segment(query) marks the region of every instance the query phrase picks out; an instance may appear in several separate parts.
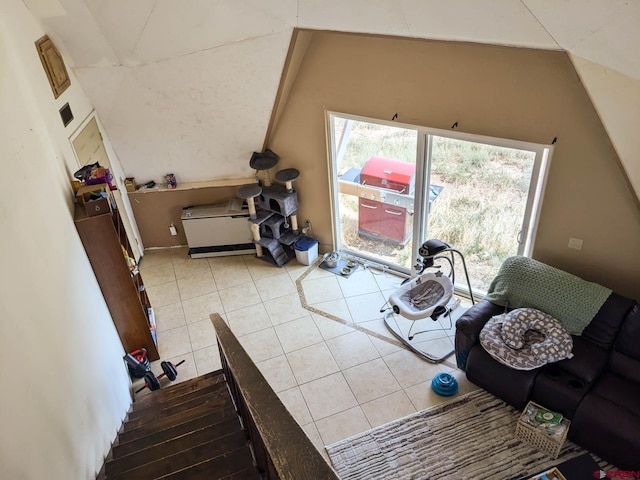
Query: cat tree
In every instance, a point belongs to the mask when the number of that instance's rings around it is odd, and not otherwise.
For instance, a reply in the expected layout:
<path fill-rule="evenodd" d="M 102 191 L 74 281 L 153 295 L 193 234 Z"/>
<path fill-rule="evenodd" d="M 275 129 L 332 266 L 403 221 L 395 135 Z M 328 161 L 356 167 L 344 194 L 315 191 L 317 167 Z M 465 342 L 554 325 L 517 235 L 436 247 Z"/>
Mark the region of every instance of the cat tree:
<path fill-rule="evenodd" d="M 250 160 L 250 165 L 256 172 L 256 177 L 258 184 L 240 186 L 237 190 L 237 196 L 245 200 L 248 204 L 253 240 L 256 246 L 256 254 L 258 258 L 281 267 L 290 261 L 295 255 L 293 244 L 302 236 L 299 230 L 296 212 L 298 207 L 297 193 L 293 188 L 293 182 L 298 179 L 300 174 L 297 169 L 291 168 L 281 170 L 275 173 L 275 180 L 281 183 L 271 184 L 271 171 L 277 164 L 280 158 L 272 151 L 268 149 L 261 153 L 255 151 Z"/>

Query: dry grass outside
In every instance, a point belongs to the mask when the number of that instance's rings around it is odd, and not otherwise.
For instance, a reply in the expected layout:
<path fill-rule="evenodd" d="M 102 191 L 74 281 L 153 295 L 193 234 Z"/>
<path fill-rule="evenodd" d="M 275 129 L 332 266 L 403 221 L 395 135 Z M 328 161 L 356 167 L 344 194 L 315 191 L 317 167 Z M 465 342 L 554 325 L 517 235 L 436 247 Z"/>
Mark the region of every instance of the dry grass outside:
<path fill-rule="evenodd" d="M 517 238 L 521 229 L 535 155 L 531 152 L 440 137 L 433 137 L 431 172 L 431 183 L 445 187 L 430 207 L 426 238 L 437 238 L 460 250 L 465 257 L 474 290 L 486 291 L 504 259 L 517 253 Z M 370 157 L 375 155 L 414 163 L 416 155 L 416 131 L 355 121 L 340 171 L 345 171 L 349 168 L 361 168 Z M 404 247 L 358 235 L 358 198 L 340 194 L 341 229 L 343 245 L 351 250 L 364 253 L 406 267 L 411 267 L 411 241 Z M 466 286 L 463 269 L 458 261 L 456 272 L 457 283 Z M 345 125 L 336 123 L 337 137 Z"/>

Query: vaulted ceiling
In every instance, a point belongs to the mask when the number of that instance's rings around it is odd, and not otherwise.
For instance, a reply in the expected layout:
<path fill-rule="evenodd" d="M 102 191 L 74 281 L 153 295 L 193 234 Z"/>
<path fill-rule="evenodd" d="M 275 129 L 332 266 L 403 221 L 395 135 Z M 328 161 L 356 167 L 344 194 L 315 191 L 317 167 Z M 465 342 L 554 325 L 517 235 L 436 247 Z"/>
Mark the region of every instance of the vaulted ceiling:
<path fill-rule="evenodd" d="M 631 0 L 326 0 L 90 0 L 22 0 L 59 47 L 100 116 L 126 172 L 140 178 L 158 178 L 166 171 L 176 171 L 185 182 L 249 175 L 248 159 L 252 151 L 262 148 L 294 28 L 320 29 L 562 50 L 567 50 L 610 136 L 635 191 L 640 192 L 640 140 L 634 132 L 640 121 L 640 57 L 635 46 L 640 45 L 640 2 Z"/>

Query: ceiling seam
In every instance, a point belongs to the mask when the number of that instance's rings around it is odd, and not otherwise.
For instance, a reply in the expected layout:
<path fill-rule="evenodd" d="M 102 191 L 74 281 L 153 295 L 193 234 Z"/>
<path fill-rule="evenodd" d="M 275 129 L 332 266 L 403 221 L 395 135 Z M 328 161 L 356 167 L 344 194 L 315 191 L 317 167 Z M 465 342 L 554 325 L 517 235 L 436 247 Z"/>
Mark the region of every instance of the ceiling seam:
<path fill-rule="evenodd" d="M 573 45 L 568 46 L 568 49 L 572 49 L 576 47 L 586 40 L 599 32 L 608 26 L 619 18 L 625 13 L 620 12 L 616 15 L 615 15 L 603 24 L 600 25 L 600 27 L 596 28 L 571 44 Z M 600 63 L 599 61 L 595 63 Z"/>
<path fill-rule="evenodd" d="M 146 29 L 151 17 L 153 14 L 157 5 L 157 0 L 154 3 L 152 10 L 150 11 L 148 16 L 142 29 L 141 30 L 139 35 L 132 49 L 129 53 L 131 55 L 135 52 L 144 32 Z"/>
<path fill-rule="evenodd" d="M 525 8 L 541 27 L 549 36 L 553 41 L 560 49 L 565 50 L 546 27 L 545 26 L 537 17 L 524 1 L 526 0 L 520 0 L 521 3 Z"/>
<path fill-rule="evenodd" d="M 154 60 L 130 66 L 132 69 L 174 60 L 180 58 L 204 52 L 206 52 L 229 46 L 240 44 L 244 42 L 252 41 L 263 38 L 266 38 L 287 33 L 287 29 L 256 36 L 239 39 L 222 44 L 200 49 L 195 51 L 187 52 L 173 56 Z"/>

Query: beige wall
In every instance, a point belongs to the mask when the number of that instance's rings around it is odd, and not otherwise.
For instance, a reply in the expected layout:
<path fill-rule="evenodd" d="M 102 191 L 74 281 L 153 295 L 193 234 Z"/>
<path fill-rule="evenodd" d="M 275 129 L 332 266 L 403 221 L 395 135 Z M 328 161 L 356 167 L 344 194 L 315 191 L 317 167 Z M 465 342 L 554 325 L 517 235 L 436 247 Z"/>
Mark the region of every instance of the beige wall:
<path fill-rule="evenodd" d="M 310 218 L 322 247 L 332 248 L 325 124 L 325 112 L 329 110 L 388 120 L 396 113 L 400 122 L 444 129 L 458 121 L 458 131 L 546 144 L 557 138 L 550 170 L 534 252 L 535 258 L 601 283 L 629 296 L 640 298 L 640 215 L 607 135 L 567 55 L 561 52 L 471 44 L 391 38 L 324 32 L 315 32 L 279 120 L 268 145 L 281 156 L 281 168 L 295 166 L 303 173 L 297 183 L 300 203 L 299 219 Z M 585 240 L 582 251 L 569 250 L 567 245 L 570 235 Z"/>
<path fill-rule="evenodd" d="M 131 203 L 138 228 L 145 248 L 167 247 L 187 245 L 187 240 L 182 226 L 181 219 L 183 208 L 190 206 L 223 203 L 229 198 L 236 196 L 236 186 L 225 186 L 221 187 L 212 187 L 170 190 L 151 190 L 128 193 L 128 197 Z M 176 228 L 178 234 L 173 237 L 168 229 L 172 222 Z M 244 180 L 238 180 L 240 185 Z M 249 231 L 249 224 L 246 229 Z"/>
<path fill-rule="evenodd" d="M 0 397 L 0 479 L 85 479 L 94 478 L 130 404 L 129 379 L 122 358 L 124 351 L 72 221 L 70 175 L 75 161 L 68 139 L 69 132 L 90 112 L 89 104 L 73 76 L 68 90 L 55 101 L 33 44 L 44 33 L 20 0 L 6 0 L 0 11 L 0 132 L 0 221 L 3 235 L 0 259 L 2 274 L 0 293 L 0 383 L 2 390 Z M 69 100 L 77 118 L 67 131 L 60 120 L 57 110 Z"/>

